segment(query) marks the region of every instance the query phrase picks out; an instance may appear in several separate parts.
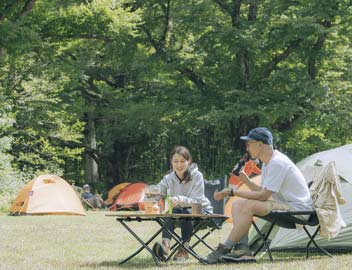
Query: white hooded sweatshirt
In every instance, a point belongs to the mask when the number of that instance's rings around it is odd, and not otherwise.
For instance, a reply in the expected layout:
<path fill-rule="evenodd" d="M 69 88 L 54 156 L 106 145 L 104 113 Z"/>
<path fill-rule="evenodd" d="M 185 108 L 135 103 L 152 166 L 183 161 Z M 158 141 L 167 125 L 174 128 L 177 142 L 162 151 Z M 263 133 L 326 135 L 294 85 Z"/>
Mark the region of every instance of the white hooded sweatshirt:
<path fill-rule="evenodd" d="M 189 182 L 183 181 L 181 182 L 174 171 L 164 176 L 158 185 L 160 187 L 161 195 L 166 197 L 168 188 L 170 191 L 170 197 L 177 197 L 179 201 L 179 207 L 185 208 L 190 207 L 192 203 L 201 203 L 203 209 L 211 213 L 213 212 L 213 208 L 209 200 L 205 197 L 204 192 L 204 188 L 205 188 L 203 176 L 194 162 L 189 167 L 191 178 Z"/>

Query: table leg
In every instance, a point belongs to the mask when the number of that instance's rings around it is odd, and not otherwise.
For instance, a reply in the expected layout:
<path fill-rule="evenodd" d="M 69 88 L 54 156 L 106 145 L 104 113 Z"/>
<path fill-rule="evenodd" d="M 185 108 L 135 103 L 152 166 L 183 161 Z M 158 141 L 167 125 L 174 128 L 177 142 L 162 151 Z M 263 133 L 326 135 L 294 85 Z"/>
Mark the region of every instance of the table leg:
<path fill-rule="evenodd" d="M 123 264 L 138 254 L 144 249 L 147 249 L 152 256 L 156 265 L 159 265 L 159 261 L 155 254 L 154 253 L 149 247 L 148 244 L 154 239 L 162 232 L 163 228 L 161 228 L 152 236 L 145 242 L 122 220 L 118 219 L 119 222 L 129 231 L 142 246 L 135 252 L 125 259 L 118 264 Z"/>
<path fill-rule="evenodd" d="M 187 247 L 184 245 L 187 240 L 186 241 L 182 241 L 181 237 L 178 234 L 167 229 L 166 224 L 168 223 L 162 218 L 157 218 L 156 220 L 159 224 L 161 227 L 161 229 L 169 233 L 169 234 L 177 243 L 177 247 L 181 246 L 190 254 L 199 261 L 202 262 L 204 261 L 201 258 L 191 247 Z M 169 260 L 172 255 L 175 252 L 171 253 L 167 260 Z M 198 226 L 192 231 L 194 232 L 197 230 Z M 199 227 L 201 225 L 200 223 Z M 193 237 L 193 232 L 192 235 Z"/>

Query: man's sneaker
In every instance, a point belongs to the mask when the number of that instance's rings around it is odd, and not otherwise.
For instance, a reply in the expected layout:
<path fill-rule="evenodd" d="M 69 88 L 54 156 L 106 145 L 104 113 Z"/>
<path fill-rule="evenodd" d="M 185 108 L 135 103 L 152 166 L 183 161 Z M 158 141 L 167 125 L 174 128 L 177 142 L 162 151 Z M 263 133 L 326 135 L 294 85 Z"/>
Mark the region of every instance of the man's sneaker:
<path fill-rule="evenodd" d="M 168 257 L 170 251 L 169 247 L 166 246 L 157 242 L 153 245 L 153 251 L 158 259 L 161 261 L 166 261 Z"/>
<path fill-rule="evenodd" d="M 251 252 L 249 249 L 236 249 L 238 250 L 233 250 L 233 251 L 224 255 L 220 256 L 220 260 L 226 262 L 239 262 L 237 263 L 246 262 L 254 262 L 256 261 Z"/>
<path fill-rule="evenodd" d="M 235 249 L 233 250 L 232 251 L 232 252 L 228 253 L 229 255 L 230 253 L 233 258 L 239 258 L 243 256 L 252 256 L 252 254 L 250 250 L 248 249 Z"/>
<path fill-rule="evenodd" d="M 189 260 L 189 255 L 187 251 L 182 247 L 181 247 L 176 251 L 178 252 L 174 255 L 173 260 L 177 262 L 182 262 L 187 260 L 188 258 Z"/>
<path fill-rule="evenodd" d="M 220 258 L 221 256 L 226 254 L 230 252 L 231 250 L 231 248 L 229 248 L 220 243 L 217 248 L 217 249 L 212 252 L 207 256 L 201 259 L 206 263 L 211 264 L 215 264 L 220 262 Z"/>
<path fill-rule="evenodd" d="M 221 262 L 228 263 L 255 263 L 256 261 L 255 257 L 251 256 L 243 256 L 238 258 L 236 257 L 232 257 L 231 254 L 227 254 L 229 255 L 224 255 L 220 257 Z"/>

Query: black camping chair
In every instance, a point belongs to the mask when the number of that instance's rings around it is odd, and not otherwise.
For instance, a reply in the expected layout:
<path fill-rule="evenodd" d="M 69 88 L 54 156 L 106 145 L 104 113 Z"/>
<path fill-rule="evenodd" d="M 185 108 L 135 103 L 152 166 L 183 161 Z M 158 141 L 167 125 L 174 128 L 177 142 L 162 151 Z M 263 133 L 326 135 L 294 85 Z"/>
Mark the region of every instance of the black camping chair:
<path fill-rule="evenodd" d="M 258 216 L 260 218 L 269 221 L 271 224 L 267 232 L 263 234 L 254 221 L 252 221 L 253 226 L 256 231 L 260 237 L 262 241 L 262 243 L 259 247 L 254 253 L 254 257 L 260 250 L 264 249 L 267 252 L 271 262 L 273 259 L 268 239 L 272 230 L 275 225 L 289 229 L 296 229 L 296 224 L 302 225 L 305 232 L 309 238 L 309 240 L 306 246 L 306 258 L 310 257 L 309 256 L 309 248 L 312 243 L 314 244 L 316 248 L 326 255 L 332 257 L 330 253 L 323 248 L 318 245 L 314 239 L 319 231 L 320 227 L 319 222 L 316 211 L 273 211 L 267 215 L 262 217 Z M 307 226 L 317 226 L 313 234 L 308 231 Z M 303 220 L 296 217 L 297 215 L 310 217 L 306 220 Z"/>
<path fill-rule="evenodd" d="M 267 215 L 262 217 L 256 216 L 260 218 L 270 222 L 271 224 L 267 232 L 262 232 L 255 223 L 253 219 L 252 223 L 254 228 L 260 237 L 262 242 L 254 253 L 254 257 L 264 247 L 267 252 L 269 257 L 271 261 L 273 261 L 272 252 L 271 254 L 270 244 L 268 240 L 271 232 L 275 225 L 285 228 L 290 229 L 297 229 L 296 223 L 297 224 L 301 225 L 309 239 L 309 240 L 306 246 L 306 258 L 310 257 L 309 256 L 309 246 L 313 243 L 317 249 L 326 255 L 332 258 L 332 255 L 322 247 L 321 248 L 315 240 L 314 240 L 320 229 L 319 220 L 317 214 L 315 210 L 307 211 L 280 211 L 276 210 L 271 212 Z M 308 231 L 307 226 L 317 226 L 313 234 Z M 296 217 L 299 216 L 304 216 L 309 217 L 305 220 Z M 312 186 L 313 182 L 308 183 L 309 188 Z"/>

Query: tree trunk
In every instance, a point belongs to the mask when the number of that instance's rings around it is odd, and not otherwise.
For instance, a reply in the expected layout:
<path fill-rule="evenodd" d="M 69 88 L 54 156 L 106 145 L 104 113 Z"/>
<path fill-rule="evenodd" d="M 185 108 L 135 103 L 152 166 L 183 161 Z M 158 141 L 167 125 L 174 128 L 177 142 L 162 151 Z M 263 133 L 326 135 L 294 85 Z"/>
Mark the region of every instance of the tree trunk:
<path fill-rule="evenodd" d="M 85 154 L 85 178 L 88 183 L 96 183 L 100 180 L 99 179 L 98 165 L 96 161 L 91 155 L 87 154 Z M 89 149 L 96 150 L 97 143 L 96 142 L 96 136 L 95 121 L 93 115 L 93 113 L 89 112 L 87 114 L 87 125 L 86 130 L 87 128 L 86 137 L 86 144 Z"/>

